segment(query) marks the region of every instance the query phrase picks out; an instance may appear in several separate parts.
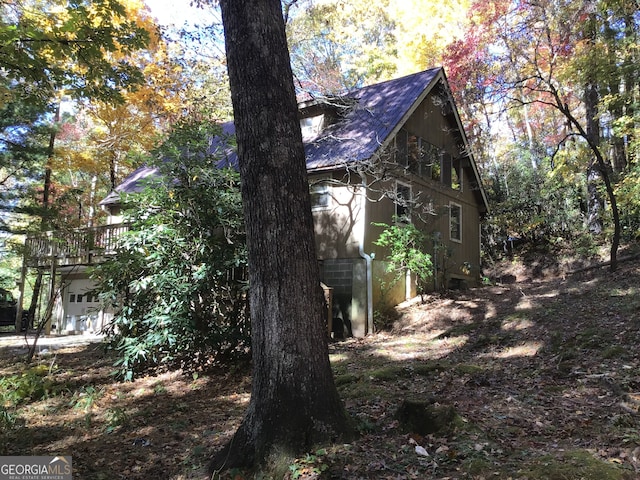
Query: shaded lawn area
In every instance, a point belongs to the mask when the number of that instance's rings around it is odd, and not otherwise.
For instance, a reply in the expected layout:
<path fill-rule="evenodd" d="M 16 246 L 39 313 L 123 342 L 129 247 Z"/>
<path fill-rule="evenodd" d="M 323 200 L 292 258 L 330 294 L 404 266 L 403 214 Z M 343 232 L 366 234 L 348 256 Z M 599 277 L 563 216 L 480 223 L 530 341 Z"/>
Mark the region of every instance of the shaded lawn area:
<path fill-rule="evenodd" d="M 328 446 L 303 457 L 286 469 L 288 478 L 381 479 L 632 479 L 640 477 L 640 264 L 626 262 L 615 275 L 601 269 L 561 278 L 534 280 L 518 273 L 518 282 L 428 297 L 426 304 L 403 305 L 393 331 L 331 344 L 330 349 L 337 387 L 361 435 L 352 444 Z M 0 455 L 71 454 L 74 462 L 74 479 L 206 479 L 205 466 L 212 452 L 230 439 L 249 401 L 250 376 L 245 368 L 193 377 L 170 372 L 147 376 L 130 383 L 115 383 L 109 375 L 114 360 L 96 344 L 87 346 L 62 348 L 38 357 L 38 366 L 31 368 L 29 385 L 41 385 L 18 402 L 5 398 L 0 442 Z M 406 398 L 451 408 L 456 413 L 444 428 L 432 433 L 413 431 L 395 416 L 398 408 Z M 1 349 L 0 368 L 4 383 L 23 370 L 11 348 Z M 240 471 L 222 478 L 245 478 Z"/>

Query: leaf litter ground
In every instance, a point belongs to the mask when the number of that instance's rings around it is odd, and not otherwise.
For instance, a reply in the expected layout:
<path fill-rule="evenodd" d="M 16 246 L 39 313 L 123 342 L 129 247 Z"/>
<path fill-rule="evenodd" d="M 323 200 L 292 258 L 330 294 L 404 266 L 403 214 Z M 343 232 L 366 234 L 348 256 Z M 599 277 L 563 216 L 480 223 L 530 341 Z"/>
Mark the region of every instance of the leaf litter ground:
<path fill-rule="evenodd" d="M 509 283 L 427 297 L 425 304 L 415 301 L 400 306 L 393 330 L 368 337 L 331 343 L 330 352 L 337 385 L 360 436 L 348 445 L 332 445 L 302 457 L 288 468 L 287 478 L 382 479 L 640 479 L 640 263 L 626 262 L 613 275 L 603 268 L 565 276 L 518 268 L 501 278 Z M 245 368 L 193 377 L 170 371 L 144 377 L 130 383 L 116 383 L 110 375 L 113 359 L 98 344 L 50 348 L 38 356 L 39 367 L 30 367 L 45 385 L 40 391 L 26 392 L 20 401 L 5 401 L 1 419 L 0 455 L 71 454 L 74 462 L 74 479 L 205 479 L 207 458 L 233 436 L 250 396 L 250 376 Z M 395 417 L 399 406 L 408 399 L 450 407 L 456 416 L 445 428 L 433 433 L 413 432 Z M 0 342 L 0 371 L 4 381 L 26 370 L 19 362 L 21 347 Z M 227 478 L 248 478 L 241 472 L 235 472 Z"/>

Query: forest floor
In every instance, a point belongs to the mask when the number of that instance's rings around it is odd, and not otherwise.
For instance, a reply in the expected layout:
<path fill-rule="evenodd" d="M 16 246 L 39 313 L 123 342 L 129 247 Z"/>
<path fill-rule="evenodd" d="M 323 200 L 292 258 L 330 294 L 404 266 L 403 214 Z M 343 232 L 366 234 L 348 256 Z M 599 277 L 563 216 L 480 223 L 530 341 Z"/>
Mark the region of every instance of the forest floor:
<path fill-rule="evenodd" d="M 361 339 L 350 339 L 329 345 L 338 390 L 360 434 L 354 442 L 321 448 L 287 465 L 285 478 L 382 479 L 520 479 L 607 480 L 640 478 L 640 260 L 623 262 L 615 274 L 602 267 L 570 275 L 562 265 L 509 263 L 496 273 L 491 286 L 431 296 L 399 307 L 393 329 Z M 97 343 L 76 345 L 50 344 L 28 368 L 18 361 L 25 350 L 0 338 L 0 387 L 5 405 L 0 410 L 0 455 L 73 455 L 74 478 L 93 480 L 206 479 L 206 464 L 213 452 L 230 439 L 249 401 L 250 373 L 243 369 L 197 376 L 168 372 L 146 376 L 129 383 L 116 383 L 110 375 L 114 359 Z M 429 425 L 397 416 L 399 407 L 408 400 L 446 414 Z M 240 471 L 222 475 L 235 480 L 246 478 Z"/>

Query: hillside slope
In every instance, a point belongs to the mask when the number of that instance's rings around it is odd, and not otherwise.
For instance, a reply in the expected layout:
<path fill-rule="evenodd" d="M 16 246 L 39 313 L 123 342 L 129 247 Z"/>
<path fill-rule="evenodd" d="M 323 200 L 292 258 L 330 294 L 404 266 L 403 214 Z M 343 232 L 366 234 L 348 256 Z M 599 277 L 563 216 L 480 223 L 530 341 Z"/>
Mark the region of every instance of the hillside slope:
<path fill-rule="evenodd" d="M 640 263 L 624 262 L 614 275 L 603 268 L 563 277 L 548 277 L 537 265 L 534 272 L 519 265 L 505 275 L 509 283 L 429 297 L 425 304 L 415 303 L 401 307 L 393 331 L 349 344 L 335 345 L 336 358 L 353 358 L 336 362 L 337 378 L 350 409 L 359 418 L 370 408 L 367 423 L 374 426 L 370 441 L 373 455 L 386 441 L 386 451 L 375 464 L 369 464 L 362 478 L 378 478 L 371 471 L 377 465 L 383 472 L 402 451 L 406 463 L 400 462 L 392 469 L 415 473 L 405 478 L 422 478 L 428 474 L 436 478 L 604 479 L 611 478 L 640 478 L 640 354 Z M 388 435 L 400 426 L 393 410 L 408 397 L 453 407 L 458 417 L 447 430 L 418 436 L 408 427 L 403 430 L 407 437 Z M 429 457 L 414 454 L 414 442 L 425 448 Z"/>
<path fill-rule="evenodd" d="M 393 479 L 476 479 L 615 480 L 640 478 L 640 262 L 624 262 L 614 275 L 600 268 L 558 278 L 515 265 L 502 277 L 509 283 L 427 297 L 425 302 L 402 305 L 392 331 L 330 344 L 330 355 L 339 391 L 361 435 L 352 444 L 324 447 L 283 467 L 274 478 Z M 16 362 L 19 349 L 0 345 L 0 427 L 0 455 L 73 455 L 74 479 L 206 479 L 205 464 L 212 453 L 231 438 L 249 401 L 250 379 L 248 369 L 239 367 L 192 377 L 173 372 L 151 374 L 128 384 L 116 383 L 110 375 L 115 359 L 96 344 L 71 347 L 62 345 L 38 356 L 38 365 L 27 368 Z M 238 480 L 254 477 L 248 473 L 234 471 L 220 477 Z"/>

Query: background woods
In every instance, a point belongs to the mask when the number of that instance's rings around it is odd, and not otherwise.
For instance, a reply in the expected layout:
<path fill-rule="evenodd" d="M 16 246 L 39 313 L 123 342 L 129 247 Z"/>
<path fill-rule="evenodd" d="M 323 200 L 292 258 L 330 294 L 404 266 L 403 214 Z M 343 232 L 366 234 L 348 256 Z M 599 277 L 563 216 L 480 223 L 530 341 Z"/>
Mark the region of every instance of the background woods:
<path fill-rule="evenodd" d="M 638 84 L 638 13 L 628 1 L 512 3 L 499 1 L 430 3 L 387 0 L 374 6 L 367 2 L 305 1 L 287 3 L 287 32 L 297 93 L 314 96 L 334 93 L 440 64 L 444 65 L 492 203 L 492 213 L 485 224 L 486 253 L 500 251 L 504 238 L 586 247 L 603 239 L 614 241 L 634 239 L 638 231 L 637 172 Z M 219 15 L 211 15 L 211 23 L 176 35 L 155 25 L 152 12 L 140 3 L 94 2 L 72 6 L 54 3 L 34 4 L 3 2 L 3 46 L 0 58 L 3 68 L 1 177 L 4 229 L 23 232 L 35 215 L 56 229 L 95 224 L 100 213 L 97 203 L 135 167 L 174 121 L 185 115 L 229 119 L 229 98 L 220 43 Z M 47 21 L 37 13 L 47 10 Z"/>

